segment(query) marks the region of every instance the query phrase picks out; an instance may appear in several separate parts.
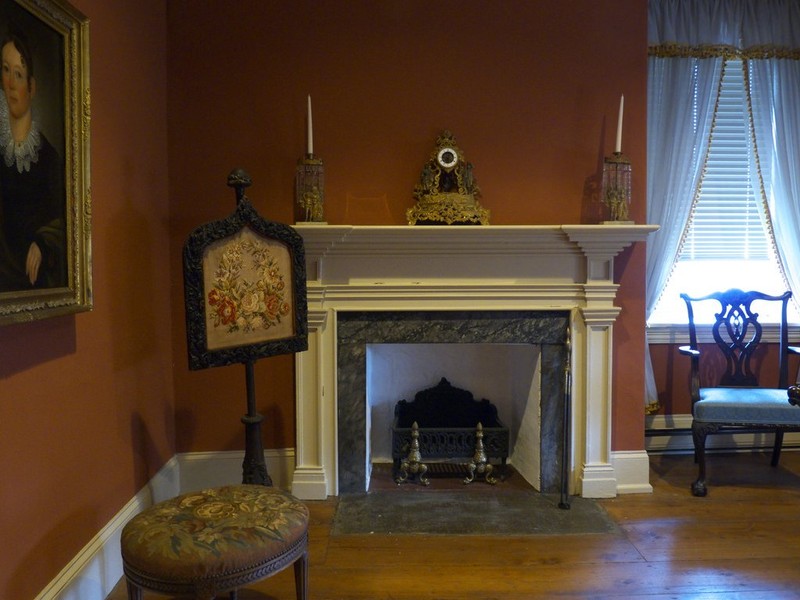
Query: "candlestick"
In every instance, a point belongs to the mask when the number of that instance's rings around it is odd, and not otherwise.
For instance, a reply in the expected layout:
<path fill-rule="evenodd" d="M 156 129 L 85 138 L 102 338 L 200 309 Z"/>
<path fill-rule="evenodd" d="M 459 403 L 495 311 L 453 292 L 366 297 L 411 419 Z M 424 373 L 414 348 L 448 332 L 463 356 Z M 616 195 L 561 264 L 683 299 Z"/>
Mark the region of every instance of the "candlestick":
<path fill-rule="evenodd" d="M 624 96 L 625 95 L 621 95 L 619 109 L 616 139 L 615 152 L 620 153 L 621 151 L 622 128 L 623 120 Z"/>
<path fill-rule="evenodd" d="M 631 162 L 620 152 L 618 151 L 604 159 L 602 190 L 602 199 L 609 209 L 611 221 L 605 222 L 618 223 L 632 222 L 629 219 L 629 210 L 631 198 Z"/>
<path fill-rule="evenodd" d="M 310 95 L 308 95 L 307 106 L 307 155 L 313 155 L 313 132 L 312 115 L 311 100 Z"/>

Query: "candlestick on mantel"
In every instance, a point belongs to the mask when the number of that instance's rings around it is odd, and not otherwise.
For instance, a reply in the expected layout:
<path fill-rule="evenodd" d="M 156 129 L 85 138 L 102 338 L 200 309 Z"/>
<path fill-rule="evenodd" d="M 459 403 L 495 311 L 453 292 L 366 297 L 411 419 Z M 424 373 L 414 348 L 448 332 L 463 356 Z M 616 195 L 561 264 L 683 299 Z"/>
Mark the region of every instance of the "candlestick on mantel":
<path fill-rule="evenodd" d="M 295 196 L 298 209 L 298 222 L 321 224 L 325 224 L 324 217 L 324 166 L 323 161 L 320 157 L 314 156 L 313 141 L 313 127 L 311 98 L 308 94 L 307 103 L 307 154 L 298 160 L 295 178 Z"/>
<path fill-rule="evenodd" d="M 307 104 L 307 155 L 313 155 L 313 128 L 312 113 L 311 100 L 310 95 L 308 95 Z"/>
<path fill-rule="evenodd" d="M 615 153 L 621 153 L 621 147 L 622 131 L 623 119 L 624 99 L 624 95 L 621 95 L 619 107 L 618 120 L 616 136 Z"/>

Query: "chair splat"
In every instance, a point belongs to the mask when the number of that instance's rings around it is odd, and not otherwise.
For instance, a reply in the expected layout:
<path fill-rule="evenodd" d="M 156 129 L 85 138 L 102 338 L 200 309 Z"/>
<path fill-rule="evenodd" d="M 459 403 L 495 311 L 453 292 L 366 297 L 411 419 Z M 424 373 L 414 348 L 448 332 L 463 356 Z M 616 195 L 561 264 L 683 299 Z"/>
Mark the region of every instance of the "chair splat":
<path fill-rule="evenodd" d="M 797 387 L 788 387 L 788 354 L 800 354 L 800 348 L 788 345 L 787 307 L 792 294 L 790 290 L 778 296 L 734 288 L 700 297 L 681 296 L 687 305 L 690 344 L 679 349 L 680 353 L 691 358 L 692 432 L 699 472 L 697 480 L 692 484 L 692 492 L 698 496 L 706 495 L 705 472 L 705 443 L 707 435 L 718 432 L 746 428 L 762 429 L 775 432 L 772 464 L 777 465 L 781 449 L 784 431 L 800 430 L 800 407 L 794 406 L 800 396 Z M 757 301 L 779 304 L 781 317 L 780 329 L 778 377 L 772 388 L 761 384 L 754 368 L 754 357 L 762 344 L 763 326 L 751 305 Z M 699 305 L 705 302 L 719 304 L 719 311 L 715 312 L 711 332 L 716 346 L 725 359 L 725 369 L 715 382 L 701 382 L 701 373 L 708 377 L 708 370 L 701 372 L 700 359 L 709 351 L 700 348 L 697 338 L 697 327 L 695 319 Z"/>

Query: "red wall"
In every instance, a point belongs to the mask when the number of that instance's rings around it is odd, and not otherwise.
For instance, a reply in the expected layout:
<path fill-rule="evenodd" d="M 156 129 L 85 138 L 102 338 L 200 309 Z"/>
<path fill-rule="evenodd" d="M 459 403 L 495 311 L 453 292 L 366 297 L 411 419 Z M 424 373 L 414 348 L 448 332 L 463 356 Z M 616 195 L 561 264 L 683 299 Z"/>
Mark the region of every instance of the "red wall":
<path fill-rule="evenodd" d="M 294 163 L 304 152 L 306 94 L 314 103 L 315 149 L 326 161 L 326 219 L 332 223 L 402 224 L 422 165 L 442 129 L 451 129 L 471 162 L 494 224 L 592 223 L 600 218 L 595 195 L 603 156 L 613 150 L 619 94 L 626 95 L 624 149 L 634 165 L 634 219 L 642 224 L 645 214 L 646 3 L 637 0 L 552 2 L 405 1 L 230 1 L 146 0 L 137 3 L 72 0 L 91 20 L 93 266 L 95 311 L 0 329 L 1 527 L 7 552 L 0 564 L 0 598 L 33 598 L 176 452 L 243 449 L 244 368 L 226 367 L 191 373 L 186 366 L 181 260 L 182 243 L 195 226 L 228 215 L 235 202 L 224 181 L 231 168 L 245 166 L 255 180 L 249 196 L 263 216 L 293 223 L 293 188 Z M 613 448 L 620 450 L 643 448 L 643 345 L 644 247 L 640 244 L 615 260 L 622 312 L 615 326 Z M 294 447 L 293 361 L 289 356 L 260 361 L 255 372 L 259 411 L 265 415 L 264 443 L 267 448 Z M 348 211 L 347 197 L 386 198 L 387 214 L 378 218 Z"/>
<path fill-rule="evenodd" d="M 196 225 L 226 216 L 234 207 L 233 194 L 224 185 L 231 168 L 244 166 L 255 181 L 248 196 L 265 217 L 294 223 L 293 180 L 296 161 L 305 151 L 306 96 L 311 93 L 314 110 L 315 152 L 326 161 L 326 221 L 336 224 L 402 224 L 423 164 L 442 129 L 450 129 L 471 162 L 493 224 L 596 223 L 600 217 L 595 195 L 603 156 L 613 151 L 620 94 L 626 94 L 623 148 L 635 167 L 633 219 L 644 223 L 646 104 L 646 3 L 630 0 L 610 4 L 587 0 L 571 2 L 481 2 L 409 0 L 401 2 L 193 2 L 186 0 L 168 3 L 169 41 L 170 190 L 173 212 L 171 260 L 177 264 L 184 238 Z M 240 448 L 243 434 L 238 419 L 244 411 L 244 372 L 235 366 L 190 373 L 186 367 L 182 297 L 177 293 L 172 300 L 178 447 L 181 451 Z M 615 381 L 614 448 L 643 448 L 644 248 L 641 244 L 616 260 L 622 311 L 615 330 Z M 260 361 L 257 371 L 258 409 L 265 414 L 265 446 L 294 446 L 293 360 L 282 357 Z M 348 211 L 347 197 L 384 199 L 389 212 L 379 217 Z"/>
<path fill-rule="evenodd" d="M 74 0 L 74 5 L 90 18 L 90 30 L 93 268 L 95 309 L 91 312 L 0 328 L 0 474 L 0 531 L 5 549 L 0 564 L 0 598 L 27 599 L 35 597 L 100 529 L 124 506 L 175 452 L 170 303 L 172 272 L 169 256 L 166 130 L 166 20 L 164 3 L 159 0 L 125 3 L 100 0 Z"/>

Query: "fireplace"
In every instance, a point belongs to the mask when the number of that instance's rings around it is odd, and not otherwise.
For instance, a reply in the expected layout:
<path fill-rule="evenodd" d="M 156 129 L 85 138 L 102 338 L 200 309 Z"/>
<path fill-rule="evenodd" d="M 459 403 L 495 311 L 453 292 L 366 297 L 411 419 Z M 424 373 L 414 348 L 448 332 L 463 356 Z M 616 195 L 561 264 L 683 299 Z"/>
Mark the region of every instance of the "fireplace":
<path fill-rule="evenodd" d="M 317 499 L 348 491 L 363 490 L 367 467 L 366 414 L 366 354 L 369 343 L 461 343 L 494 339 L 497 343 L 536 344 L 542 351 L 541 387 L 543 448 L 541 466 L 543 488 L 549 489 L 560 468 L 557 435 L 561 428 L 558 398 L 563 398 L 561 375 L 567 357 L 572 367 L 569 480 L 571 491 L 587 497 L 612 497 L 620 491 L 650 491 L 646 452 L 611 453 L 611 352 L 614 322 L 620 309 L 613 304 L 618 286 L 613 282 L 613 258 L 628 245 L 645 239 L 657 226 L 618 224 L 611 225 L 418 227 L 335 226 L 299 224 L 295 227 L 304 238 L 308 273 L 309 349 L 296 357 L 297 431 L 296 464 L 291 491 L 300 498 Z M 569 357 L 564 342 L 569 330 Z"/>
<path fill-rule="evenodd" d="M 338 476 L 338 492 L 364 492 L 366 488 L 369 454 L 367 450 L 367 371 L 366 348 L 369 343 L 528 344 L 540 347 L 541 379 L 539 394 L 541 398 L 541 439 L 540 486 L 543 491 L 558 492 L 563 446 L 563 375 L 566 358 L 565 344 L 570 313 L 562 311 L 359 311 L 340 313 L 337 318 Z"/>

